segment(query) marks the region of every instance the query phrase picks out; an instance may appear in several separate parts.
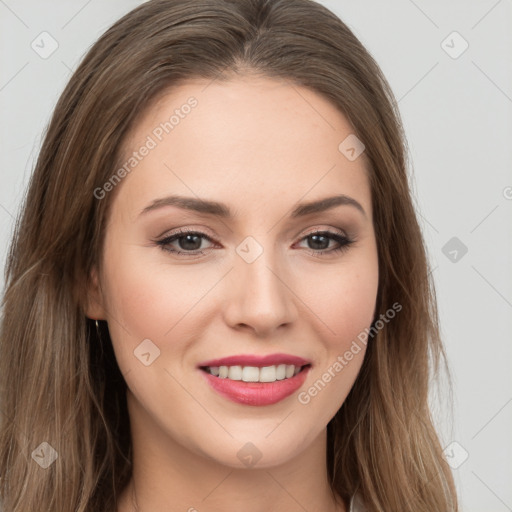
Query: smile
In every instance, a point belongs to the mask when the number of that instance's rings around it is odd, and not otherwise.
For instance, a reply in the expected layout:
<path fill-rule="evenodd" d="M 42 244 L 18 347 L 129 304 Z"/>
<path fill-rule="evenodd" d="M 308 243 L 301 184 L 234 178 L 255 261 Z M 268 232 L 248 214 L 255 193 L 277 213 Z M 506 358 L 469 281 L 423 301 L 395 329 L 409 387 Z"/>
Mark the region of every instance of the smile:
<path fill-rule="evenodd" d="M 202 362 L 198 368 L 213 391 L 235 403 L 253 406 L 265 406 L 280 402 L 298 390 L 303 384 L 312 365 L 309 361 L 299 357 L 283 354 L 276 354 L 265 356 L 246 355 L 238 356 L 231 356 L 226 358 Z"/>

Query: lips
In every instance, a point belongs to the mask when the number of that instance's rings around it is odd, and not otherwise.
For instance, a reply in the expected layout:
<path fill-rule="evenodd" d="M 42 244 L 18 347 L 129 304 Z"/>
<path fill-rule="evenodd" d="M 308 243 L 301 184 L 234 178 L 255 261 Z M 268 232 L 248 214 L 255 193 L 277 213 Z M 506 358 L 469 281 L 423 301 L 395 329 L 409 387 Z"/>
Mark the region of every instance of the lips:
<path fill-rule="evenodd" d="M 284 364 L 288 365 L 303 366 L 310 364 L 312 362 L 302 358 L 287 354 L 279 353 L 277 354 L 270 354 L 265 356 L 249 355 L 235 355 L 219 359 L 215 359 L 203 362 L 198 365 L 198 368 L 205 367 L 236 366 L 246 366 L 263 367 Z"/>
<path fill-rule="evenodd" d="M 205 361 L 198 365 L 202 375 L 213 390 L 222 396 L 234 402 L 245 405 L 260 406 L 270 405 L 279 402 L 289 396 L 300 388 L 304 382 L 311 366 L 310 361 L 299 357 L 287 354 L 272 354 L 267 356 L 245 355 L 239 355 Z"/>

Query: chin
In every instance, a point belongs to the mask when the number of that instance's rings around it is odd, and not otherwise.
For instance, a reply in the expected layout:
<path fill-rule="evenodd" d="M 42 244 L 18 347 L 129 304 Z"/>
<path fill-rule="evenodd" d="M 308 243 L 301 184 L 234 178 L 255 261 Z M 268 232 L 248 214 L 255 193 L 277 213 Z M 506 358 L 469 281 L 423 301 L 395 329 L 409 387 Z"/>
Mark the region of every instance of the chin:
<path fill-rule="evenodd" d="M 296 459 L 308 446 L 307 433 L 294 430 L 293 435 L 270 435 L 265 437 L 271 430 L 263 430 L 257 435 L 246 435 L 234 434 L 233 438 L 218 440 L 213 438 L 209 440 L 211 444 L 199 448 L 202 454 L 211 460 L 230 468 L 237 469 L 266 469 L 281 466 Z"/>

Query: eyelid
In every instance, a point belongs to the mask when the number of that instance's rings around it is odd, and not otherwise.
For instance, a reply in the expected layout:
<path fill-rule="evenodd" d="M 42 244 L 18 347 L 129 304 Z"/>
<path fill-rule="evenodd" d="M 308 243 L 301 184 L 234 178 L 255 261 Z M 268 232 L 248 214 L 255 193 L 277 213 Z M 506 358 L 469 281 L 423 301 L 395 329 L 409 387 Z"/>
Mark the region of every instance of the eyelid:
<path fill-rule="evenodd" d="M 337 227 L 330 226 L 324 227 L 320 227 L 316 226 L 307 231 L 303 234 L 299 233 L 295 238 L 301 237 L 299 238 L 301 239 L 305 237 L 316 233 L 329 232 L 335 232 L 335 233 L 348 238 L 352 238 L 349 233 L 345 230 Z"/>
<path fill-rule="evenodd" d="M 155 237 L 156 240 L 167 238 L 174 235 L 178 234 L 183 233 L 187 234 L 193 232 L 198 232 L 208 236 L 212 239 L 216 239 L 216 235 L 212 234 L 211 230 L 205 226 L 199 225 L 188 225 L 185 227 L 167 229 L 160 234 Z"/>

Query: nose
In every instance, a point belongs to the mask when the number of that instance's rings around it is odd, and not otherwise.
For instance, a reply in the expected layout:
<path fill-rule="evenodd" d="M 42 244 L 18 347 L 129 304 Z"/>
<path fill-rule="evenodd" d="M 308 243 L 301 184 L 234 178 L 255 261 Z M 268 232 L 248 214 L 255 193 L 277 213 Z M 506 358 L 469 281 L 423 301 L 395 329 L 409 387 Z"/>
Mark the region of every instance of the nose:
<path fill-rule="evenodd" d="M 270 249 L 265 249 L 258 258 L 250 263 L 236 253 L 233 270 L 229 274 L 229 278 L 227 284 L 227 300 L 224 306 L 224 315 L 226 323 L 233 329 L 251 331 L 259 337 L 267 337 L 278 329 L 294 322 L 298 316 L 296 304 L 296 297 L 293 292 L 293 283 L 290 283 L 290 274 L 281 260 L 278 265 L 275 253 Z"/>

